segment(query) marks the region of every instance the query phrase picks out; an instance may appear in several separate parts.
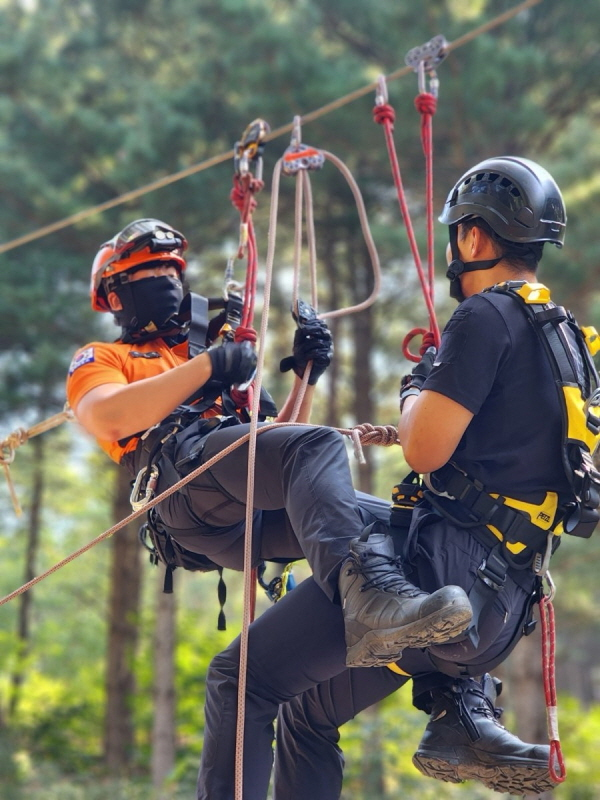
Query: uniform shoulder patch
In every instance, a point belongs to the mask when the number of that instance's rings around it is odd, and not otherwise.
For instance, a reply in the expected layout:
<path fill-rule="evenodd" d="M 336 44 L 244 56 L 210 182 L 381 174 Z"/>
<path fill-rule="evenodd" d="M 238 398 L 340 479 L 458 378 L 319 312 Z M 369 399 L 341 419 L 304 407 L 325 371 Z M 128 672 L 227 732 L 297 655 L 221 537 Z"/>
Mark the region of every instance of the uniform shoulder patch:
<path fill-rule="evenodd" d="M 69 369 L 69 375 L 73 374 L 75 370 L 84 365 L 95 361 L 94 346 L 88 347 L 82 350 L 75 355 L 72 360 Z"/>

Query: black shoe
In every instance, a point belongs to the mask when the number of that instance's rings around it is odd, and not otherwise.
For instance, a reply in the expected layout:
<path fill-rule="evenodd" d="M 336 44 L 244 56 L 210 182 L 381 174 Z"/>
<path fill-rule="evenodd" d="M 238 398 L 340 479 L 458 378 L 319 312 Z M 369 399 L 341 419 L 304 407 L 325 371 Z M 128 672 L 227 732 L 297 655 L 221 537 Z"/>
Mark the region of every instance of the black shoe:
<path fill-rule="evenodd" d="M 399 560 L 395 556 L 392 538 L 387 534 L 369 533 L 368 528 L 364 535 L 352 541 L 348 558 L 342 565 L 339 581 L 339 586 L 344 616 L 348 666 L 379 666 L 399 660 L 403 650 L 408 647 L 419 648 L 446 642 L 465 630 L 471 621 L 472 611 L 467 595 L 459 586 L 447 586 L 429 595 L 405 579 Z"/>
<path fill-rule="evenodd" d="M 480 683 L 472 678 L 458 679 L 448 688 L 432 692 L 433 706 L 431 717 L 413 760 L 414 765 L 426 776 L 453 783 L 476 779 L 494 791 L 519 795 L 528 794 L 540 794 L 555 788 L 549 769 L 550 747 L 546 745 L 526 743 L 505 729 L 498 720 L 503 710 L 494 707 L 493 701 L 499 693 L 495 680 L 486 674 Z"/>

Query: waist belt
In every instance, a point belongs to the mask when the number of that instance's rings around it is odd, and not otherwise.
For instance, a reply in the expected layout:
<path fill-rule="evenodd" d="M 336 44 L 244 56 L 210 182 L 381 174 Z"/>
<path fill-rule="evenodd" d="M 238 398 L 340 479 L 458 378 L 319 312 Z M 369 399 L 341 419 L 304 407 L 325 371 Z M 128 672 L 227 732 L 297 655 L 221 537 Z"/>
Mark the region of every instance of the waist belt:
<path fill-rule="evenodd" d="M 545 501 L 540 506 L 517 501 L 499 495 L 487 493 L 479 482 L 471 479 L 452 464 L 447 464 L 433 474 L 425 481 L 429 488 L 423 495 L 433 507 L 460 527 L 473 528 L 484 526 L 499 540 L 514 557 L 522 553 L 524 557 L 517 560 L 514 565 L 521 568 L 526 560 L 530 562 L 538 551 L 545 550 L 549 531 L 556 535 L 552 529 L 557 514 L 558 500 L 556 493 L 548 493 Z M 435 495 L 453 501 L 448 505 L 440 502 Z M 451 506 L 457 505 L 457 514 L 452 514 Z"/>

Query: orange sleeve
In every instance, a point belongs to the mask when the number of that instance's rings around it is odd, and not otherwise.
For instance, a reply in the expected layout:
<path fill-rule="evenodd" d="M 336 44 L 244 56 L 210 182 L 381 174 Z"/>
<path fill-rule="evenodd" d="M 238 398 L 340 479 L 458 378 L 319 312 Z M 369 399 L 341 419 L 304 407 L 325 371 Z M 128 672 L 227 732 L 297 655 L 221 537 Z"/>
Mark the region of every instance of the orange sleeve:
<path fill-rule="evenodd" d="M 128 380 L 124 372 L 123 357 L 117 346 L 105 343 L 94 342 L 78 350 L 72 359 L 67 378 L 66 387 L 67 400 L 71 407 L 75 408 L 82 397 L 92 389 L 100 385 L 111 383 L 127 384 Z"/>

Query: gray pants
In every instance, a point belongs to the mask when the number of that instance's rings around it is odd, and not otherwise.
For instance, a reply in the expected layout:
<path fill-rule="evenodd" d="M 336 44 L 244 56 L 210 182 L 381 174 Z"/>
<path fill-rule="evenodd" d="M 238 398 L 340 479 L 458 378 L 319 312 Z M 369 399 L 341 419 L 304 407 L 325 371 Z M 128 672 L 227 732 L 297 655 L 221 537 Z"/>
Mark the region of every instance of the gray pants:
<path fill-rule="evenodd" d="M 344 762 L 338 744 L 340 726 L 368 706 L 388 695 L 409 680 L 385 667 L 349 669 L 345 666 L 346 651 L 342 609 L 330 601 L 310 577 L 257 619 L 250 627 L 245 718 L 244 779 L 244 800 L 262 800 L 266 798 L 273 761 L 274 720 L 278 717 L 275 775 L 275 800 L 339 800 Z M 213 659 L 207 676 L 204 744 L 198 782 L 198 800 L 233 800 L 239 645 L 238 639 Z M 454 528 L 439 518 L 425 527 L 412 554 L 414 574 L 425 590 L 432 591 L 447 583 L 457 584 L 469 591 L 486 550 L 467 531 Z M 523 611 L 531 592 L 509 576 L 503 592 L 482 622 L 480 643 L 477 648 L 466 642 L 435 647 L 436 657 L 473 666 L 502 661 L 503 653 L 522 627 Z M 448 680 L 436 672 L 427 650 L 406 650 L 398 664 L 418 681 L 422 676 L 430 689 Z"/>
<path fill-rule="evenodd" d="M 307 558 L 317 583 L 330 599 L 336 597 L 340 562 L 347 556 L 351 539 L 360 535 L 365 525 L 365 509 L 372 507 L 380 518 L 388 517 L 389 504 L 363 494 L 359 502 L 353 487 L 344 438 L 339 432 L 326 427 L 286 426 L 268 430 L 257 436 L 256 447 L 253 536 L 253 560 Z M 173 537 L 187 549 L 204 554 L 223 567 L 243 570 L 248 463 L 248 443 L 245 443 L 161 503 L 158 509 L 161 519 Z M 164 452 L 160 492 L 249 432 L 249 425 L 233 425 L 200 437 L 194 436 L 193 427 L 182 432 Z M 366 520 L 373 521 L 372 511 L 366 511 Z"/>

